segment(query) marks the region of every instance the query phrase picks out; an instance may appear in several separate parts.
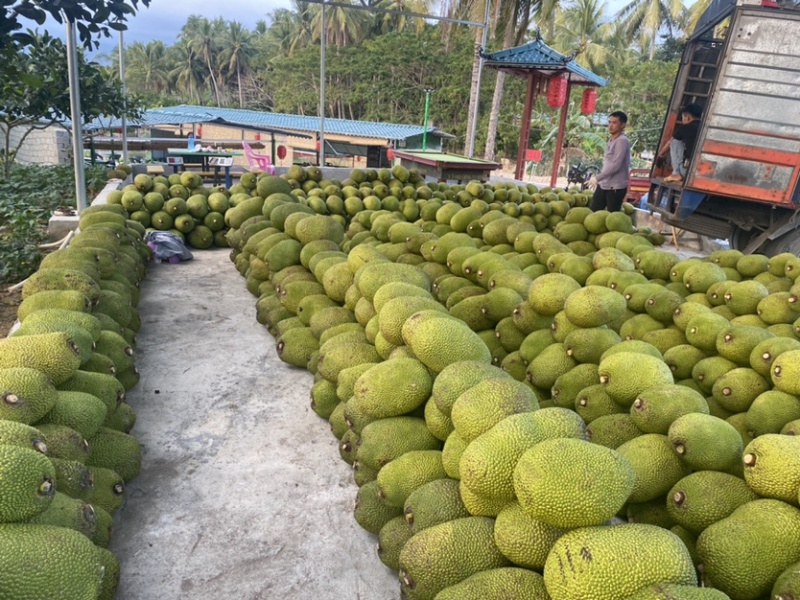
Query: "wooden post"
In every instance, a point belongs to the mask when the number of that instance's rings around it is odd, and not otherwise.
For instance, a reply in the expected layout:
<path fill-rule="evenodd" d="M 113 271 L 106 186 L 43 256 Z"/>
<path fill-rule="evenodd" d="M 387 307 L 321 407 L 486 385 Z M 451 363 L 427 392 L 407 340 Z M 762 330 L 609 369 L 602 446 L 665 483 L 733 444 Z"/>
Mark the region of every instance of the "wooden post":
<path fill-rule="evenodd" d="M 528 84 L 523 112 L 520 135 L 519 148 L 515 174 L 515 179 L 522 181 L 524 176 L 525 154 L 528 144 L 530 129 L 530 122 L 538 79 L 538 74 L 535 72 L 531 72 L 528 77 Z"/>
<path fill-rule="evenodd" d="M 568 78 L 567 88 L 565 101 L 562 107 L 559 122 L 559 126 L 553 158 L 553 165 L 551 175 L 550 187 L 553 188 L 556 186 L 561 155 L 567 118 L 569 107 L 569 103 L 572 86 L 570 79 Z"/>

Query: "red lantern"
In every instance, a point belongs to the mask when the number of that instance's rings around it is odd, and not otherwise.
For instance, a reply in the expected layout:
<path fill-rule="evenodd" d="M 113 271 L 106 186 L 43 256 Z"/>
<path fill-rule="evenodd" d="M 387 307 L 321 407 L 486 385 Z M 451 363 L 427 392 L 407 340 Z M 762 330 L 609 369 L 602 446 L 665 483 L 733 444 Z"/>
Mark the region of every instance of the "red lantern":
<path fill-rule="evenodd" d="M 388 148 L 386 152 L 387 157 L 390 161 L 394 159 L 394 152 L 392 148 Z"/>
<path fill-rule="evenodd" d="M 260 132 L 256 132 L 254 138 L 256 141 L 260 141 L 261 139 L 261 134 Z"/>
<path fill-rule="evenodd" d="M 201 136 L 202 138 L 202 125 L 198 125 L 197 129 L 197 133 L 196 137 L 200 138 Z"/>
<path fill-rule="evenodd" d="M 556 77 L 552 77 L 548 80 L 547 95 L 547 101 L 549 107 L 556 108 L 563 106 L 566 100 L 567 84 L 567 80 L 563 77 L 560 76 Z"/>
<path fill-rule="evenodd" d="M 287 150 L 285 146 L 281 145 L 280 144 L 277 148 L 276 152 L 279 159 L 283 159 L 285 158 L 287 154 Z"/>
<path fill-rule="evenodd" d="M 581 113 L 585 115 L 592 114 L 595 110 L 597 98 L 597 90 L 594 88 L 586 88 L 583 93 L 581 103 Z"/>
<path fill-rule="evenodd" d="M 320 152 L 321 144 L 321 143 L 318 139 L 315 144 L 316 152 Z"/>

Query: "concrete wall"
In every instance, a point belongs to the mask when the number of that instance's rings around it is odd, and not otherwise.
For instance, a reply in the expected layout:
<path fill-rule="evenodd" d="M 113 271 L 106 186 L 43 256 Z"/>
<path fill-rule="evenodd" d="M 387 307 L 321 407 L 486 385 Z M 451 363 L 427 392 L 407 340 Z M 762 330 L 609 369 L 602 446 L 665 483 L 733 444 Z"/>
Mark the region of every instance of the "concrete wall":
<path fill-rule="evenodd" d="M 62 127 L 53 125 L 43 129 L 36 129 L 30 132 L 19 147 L 19 143 L 28 128 L 20 126 L 12 129 L 10 143 L 11 148 L 17 148 L 16 161 L 22 164 L 36 164 L 47 165 L 67 163 L 70 161 L 71 149 L 71 142 L 70 133 Z M 0 131 L 5 141 L 5 127 L 0 123 Z"/>

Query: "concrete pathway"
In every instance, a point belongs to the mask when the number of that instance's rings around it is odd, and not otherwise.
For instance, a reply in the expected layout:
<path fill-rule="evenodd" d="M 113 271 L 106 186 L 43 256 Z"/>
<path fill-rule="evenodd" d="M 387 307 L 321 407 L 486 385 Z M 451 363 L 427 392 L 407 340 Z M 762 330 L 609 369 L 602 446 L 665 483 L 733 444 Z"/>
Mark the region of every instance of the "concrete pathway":
<path fill-rule="evenodd" d="M 143 447 L 142 473 L 127 485 L 128 500 L 115 516 L 111 548 L 120 559 L 122 572 L 117 600 L 393 600 L 400 597 L 397 576 L 380 562 L 375 552 L 376 538 L 362 530 L 351 515 L 356 492 L 350 469 L 341 459 L 327 422 L 317 417 L 309 407 L 310 373 L 284 365 L 276 356 L 274 340 L 255 319 L 255 298 L 247 292 L 244 282 L 229 259 L 229 250 L 194 251 L 194 260 L 176 265 L 150 265 L 139 308 L 143 324 L 137 340 L 137 363 L 142 379 L 127 397 L 139 417 L 133 432 Z"/>

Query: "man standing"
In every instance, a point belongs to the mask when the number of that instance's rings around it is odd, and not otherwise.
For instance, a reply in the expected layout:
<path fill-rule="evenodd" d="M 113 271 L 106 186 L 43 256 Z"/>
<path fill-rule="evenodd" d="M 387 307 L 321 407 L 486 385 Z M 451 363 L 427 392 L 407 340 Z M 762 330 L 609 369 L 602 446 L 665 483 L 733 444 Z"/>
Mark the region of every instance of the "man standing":
<path fill-rule="evenodd" d="M 597 177 L 597 184 L 590 207 L 594 211 L 605 209 L 613 212 L 620 210 L 624 199 L 627 194 L 627 190 L 631 159 L 630 148 L 630 143 L 624 132 L 627 122 L 627 115 L 621 111 L 615 111 L 609 115 L 608 128 L 610 136 L 605 152 L 603 166 Z"/>

